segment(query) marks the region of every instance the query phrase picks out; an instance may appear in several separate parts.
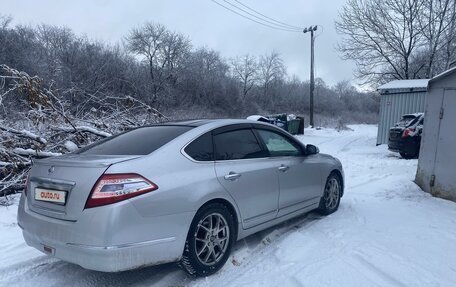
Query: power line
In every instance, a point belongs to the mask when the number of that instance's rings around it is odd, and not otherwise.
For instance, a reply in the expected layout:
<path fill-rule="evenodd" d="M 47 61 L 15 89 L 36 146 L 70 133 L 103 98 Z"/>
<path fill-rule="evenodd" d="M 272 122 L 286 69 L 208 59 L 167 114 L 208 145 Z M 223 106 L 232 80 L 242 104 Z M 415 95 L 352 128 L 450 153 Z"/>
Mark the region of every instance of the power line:
<path fill-rule="evenodd" d="M 233 0 L 249 10 L 270 20 L 279 24 L 283 26 L 287 26 L 290 28 L 294 29 L 303 30 L 303 28 L 301 27 L 296 26 L 285 23 L 274 19 L 263 14 L 248 6 L 237 0 Z"/>
<path fill-rule="evenodd" d="M 264 26 L 278 30 L 286 31 L 291 32 L 299 32 L 301 31 L 295 30 L 269 25 L 265 23 L 258 21 L 240 13 L 214 0 L 211 0 L 211 1 L 228 10 L 242 17 Z M 236 7 L 236 6 L 224 0 L 226 2 L 231 5 Z M 243 9 L 239 8 L 237 9 L 241 9 L 241 10 Z"/>
<path fill-rule="evenodd" d="M 242 17 L 257 23 L 264 26 L 274 29 L 279 30 L 290 32 L 300 32 L 302 31 L 288 29 L 282 28 L 280 28 L 276 26 L 269 25 L 251 18 L 240 13 L 218 2 L 214 0 L 211 0 L 211 1 L 224 8 Z"/>
<path fill-rule="evenodd" d="M 236 5 L 226 0 L 222 0 L 225 2 L 236 9 L 237 9 L 247 14 L 260 20 L 261 21 L 277 26 L 281 28 L 293 30 L 297 30 L 301 31 L 302 29 L 303 28 L 295 27 L 290 26 L 292 25 L 285 24 L 281 24 L 283 23 L 278 24 L 272 21 L 270 21 L 268 20 L 251 13 Z M 243 7 L 244 5 L 238 1 L 235 2 L 239 2 Z M 247 8 L 253 10 L 253 9 L 246 7 Z M 268 17 L 266 16 L 266 18 L 270 18 Z M 256 11 L 253 12 L 257 13 Z"/>

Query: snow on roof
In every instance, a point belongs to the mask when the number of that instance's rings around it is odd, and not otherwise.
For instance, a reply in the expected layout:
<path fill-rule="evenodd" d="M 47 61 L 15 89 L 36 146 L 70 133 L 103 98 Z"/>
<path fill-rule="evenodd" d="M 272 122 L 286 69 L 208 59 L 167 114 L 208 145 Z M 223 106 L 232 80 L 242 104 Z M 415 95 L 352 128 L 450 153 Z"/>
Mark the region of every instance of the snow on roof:
<path fill-rule="evenodd" d="M 377 90 L 395 89 L 399 89 L 420 88 L 427 88 L 429 80 L 430 79 L 415 79 L 411 80 L 395 80 L 385 84 L 379 87 L 378 88 Z"/>
<path fill-rule="evenodd" d="M 414 117 L 414 118 L 424 115 L 424 113 L 412 113 L 410 114 L 405 114 L 401 117 Z"/>
<path fill-rule="evenodd" d="M 456 71 L 456 66 L 454 67 L 453 67 L 433 77 L 430 82 L 433 82 L 444 77 L 445 77 L 450 74 Z"/>

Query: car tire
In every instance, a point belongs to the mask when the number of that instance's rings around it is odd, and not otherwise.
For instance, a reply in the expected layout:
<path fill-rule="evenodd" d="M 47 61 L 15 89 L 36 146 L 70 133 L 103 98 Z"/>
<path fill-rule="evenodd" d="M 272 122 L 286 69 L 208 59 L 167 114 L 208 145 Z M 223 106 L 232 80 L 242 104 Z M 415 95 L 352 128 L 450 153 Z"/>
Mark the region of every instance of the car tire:
<path fill-rule="evenodd" d="M 340 177 L 335 173 L 331 173 L 328 177 L 325 186 L 324 193 L 320 200 L 319 206 L 317 210 L 320 214 L 327 215 L 334 213 L 338 209 L 342 193 L 342 185 Z"/>
<path fill-rule="evenodd" d="M 193 276 L 208 276 L 220 270 L 226 262 L 230 255 L 231 249 L 234 243 L 236 231 L 233 216 L 225 205 L 218 203 L 214 203 L 203 207 L 198 211 L 193 220 L 188 233 L 182 258 L 179 265 L 189 274 Z"/>

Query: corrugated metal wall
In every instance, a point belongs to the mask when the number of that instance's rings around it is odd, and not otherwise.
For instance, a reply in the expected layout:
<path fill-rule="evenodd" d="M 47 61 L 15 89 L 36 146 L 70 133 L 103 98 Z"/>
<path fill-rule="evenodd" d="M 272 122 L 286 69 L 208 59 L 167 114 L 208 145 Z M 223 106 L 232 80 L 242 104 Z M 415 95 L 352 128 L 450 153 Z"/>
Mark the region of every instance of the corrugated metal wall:
<path fill-rule="evenodd" d="M 410 92 L 407 90 L 402 90 L 392 91 L 390 90 L 388 94 L 381 94 L 380 113 L 377 140 L 377 145 L 388 143 L 388 136 L 389 130 L 395 123 L 399 121 L 402 115 L 411 113 L 424 112 L 425 107 L 426 91 L 418 91 Z"/>

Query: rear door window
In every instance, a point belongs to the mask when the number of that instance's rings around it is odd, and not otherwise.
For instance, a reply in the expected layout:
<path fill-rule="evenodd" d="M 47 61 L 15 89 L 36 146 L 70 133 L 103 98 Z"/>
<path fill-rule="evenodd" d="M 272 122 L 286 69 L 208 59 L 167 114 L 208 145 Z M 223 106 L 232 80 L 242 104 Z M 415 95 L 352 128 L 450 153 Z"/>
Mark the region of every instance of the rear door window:
<path fill-rule="evenodd" d="M 147 127 L 143 127 L 113 136 L 95 143 L 77 151 L 77 153 L 83 154 L 104 155 L 146 155 L 151 153 L 165 144 L 169 142 L 178 136 L 188 131 L 194 127 L 187 126 L 151 126 Z"/>
<path fill-rule="evenodd" d="M 227 160 L 246 159 L 266 157 L 268 156 L 268 152 L 261 147 L 254 134 L 251 129 L 240 129 L 242 130 L 237 130 L 225 132 L 214 136 L 215 153 L 215 160 Z"/>
<path fill-rule="evenodd" d="M 213 146 L 212 136 L 211 132 L 209 132 L 199 137 L 192 142 L 184 149 L 185 153 L 193 159 L 197 161 L 214 161 Z"/>

